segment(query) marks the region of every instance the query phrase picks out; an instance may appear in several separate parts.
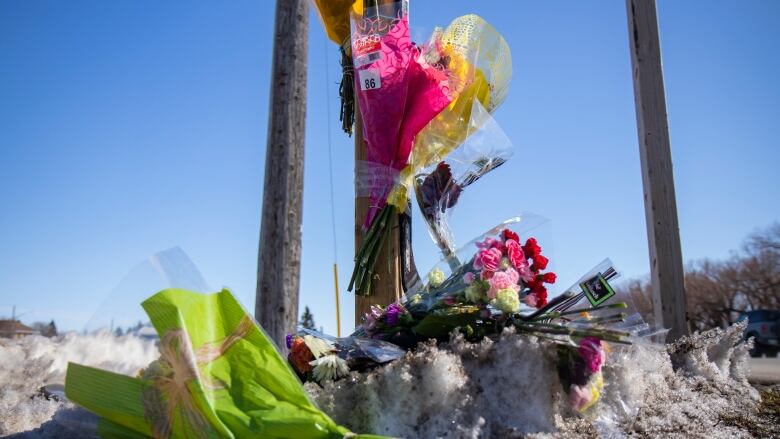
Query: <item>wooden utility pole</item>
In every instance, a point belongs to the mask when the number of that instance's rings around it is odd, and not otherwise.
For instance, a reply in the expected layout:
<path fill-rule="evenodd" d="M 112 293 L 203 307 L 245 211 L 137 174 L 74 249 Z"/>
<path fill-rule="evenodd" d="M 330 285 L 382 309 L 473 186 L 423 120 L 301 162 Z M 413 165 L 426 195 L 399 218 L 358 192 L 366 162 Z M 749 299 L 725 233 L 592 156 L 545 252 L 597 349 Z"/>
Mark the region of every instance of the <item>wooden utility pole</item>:
<path fill-rule="evenodd" d="M 402 293 L 401 281 L 400 236 L 399 224 L 397 215 L 393 215 L 390 225 L 390 234 L 380 250 L 378 256 L 374 271 L 374 280 L 370 296 L 356 295 L 355 304 L 355 324 L 359 326 L 362 317 L 369 309 L 372 304 L 387 305 L 398 300 Z M 355 248 L 356 254 L 364 237 L 362 228 L 370 203 L 369 197 L 355 197 L 355 218 L 354 222 L 355 238 Z M 365 143 L 363 139 L 362 116 L 356 101 L 354 135 L 356 160 L 365 160 L 366 156 Z M 359 90 L 355 90 L 356 96 Z"/>
<path fill-rule="evenodd" d="M 279 348 L 283 348 L 286 334 L 294 331 L 297 326 L 301 244 L 302 203 L 304 164 L 308 39 L 308 0 L 277 0 L 276 5 L 268 132 L 264 182 L 264 190 L 259 250 L 255 312 L 256 318 Z"/>
<path fill-rule="evenodd" d="M 626 0 L 640 153 L 643 181 L 653 300 L 656 322 L 670 329 L 668 340 L 675 340 L 688 333 L 684 284 L 684 276 L 679 231 L 663 77 L 656 0 Z"/>

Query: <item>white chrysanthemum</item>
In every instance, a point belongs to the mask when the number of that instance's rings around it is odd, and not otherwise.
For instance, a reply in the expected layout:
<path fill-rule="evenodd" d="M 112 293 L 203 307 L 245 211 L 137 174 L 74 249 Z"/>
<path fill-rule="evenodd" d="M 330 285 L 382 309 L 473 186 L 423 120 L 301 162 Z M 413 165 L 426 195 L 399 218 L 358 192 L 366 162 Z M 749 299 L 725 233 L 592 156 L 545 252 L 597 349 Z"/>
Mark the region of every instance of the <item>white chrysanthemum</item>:
<path fill-rule="evenodd" d="M 305 335 L 303 338 L 306 345 L 313 354 L 315 358 L 319 358 L 327 355 L 333 352 L 334 348 L 333 343 L 327 340 L 317 337 L 310 335 Z"/>
<path fill-rule="evenodd" d="M 345 360 L 342 359 L 336 355 L 327 355 L 310 362 L 310 365 L 314 366 L 313 373 L 314 379 L 319 382 L 329 381 L 349 375 L 349 368 Z"/>

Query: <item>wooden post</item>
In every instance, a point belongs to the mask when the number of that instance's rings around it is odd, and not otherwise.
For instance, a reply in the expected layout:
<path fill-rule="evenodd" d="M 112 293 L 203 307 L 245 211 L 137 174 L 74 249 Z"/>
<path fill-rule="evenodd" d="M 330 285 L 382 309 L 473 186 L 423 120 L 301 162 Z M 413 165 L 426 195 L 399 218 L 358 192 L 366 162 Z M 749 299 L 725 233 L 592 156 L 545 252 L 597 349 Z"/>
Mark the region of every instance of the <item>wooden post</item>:
<path fill-rule="evenodd" d="M 369 309 L 372 304 L 387 305 L 399 299 L 401 295 L 401 275 L 399 222 L 397 216 L 393 216 L 390 227 L 391 227 L 390 235 L 383 245 L 378 256 L 375 268 L 375 278 L 370 296 L 356 295 L 355 304 L 355 323 L 357 327 L 361 322 L 361 318 Z M 362 226 L 369 207 L 369 197 L 355 197 L 355 218 L 354 222 L 355 240 L 355 252 L 359 249 L 363 236 Z M 356 101 L 354 130 L 355 154 L 355 160 L 365 160 L 366 152 L 362 131 L 362 117 Z"/>
<path fill-rule="evenodd" d="M 642 170 L 651 273 L 651 284 L 656 322 L 670 329 L 668 340 L 674 340 L 688 334 L 683 265 L 681 250 L 666 107 L 658 24 L 655 0 L 626 0 L 640 154 Z"/>
<path fill-rule="evenodd" d="M 263 203 L 259 249 L 255 317 L 280 349 L 284 346 L 286 334 L 295 331 L 298 318 L 298 302 L 301 247 L 302 197 L 303 188 L 308 36 L 308 0 L 277 0 L 276 4 L 273 57 Z"/>

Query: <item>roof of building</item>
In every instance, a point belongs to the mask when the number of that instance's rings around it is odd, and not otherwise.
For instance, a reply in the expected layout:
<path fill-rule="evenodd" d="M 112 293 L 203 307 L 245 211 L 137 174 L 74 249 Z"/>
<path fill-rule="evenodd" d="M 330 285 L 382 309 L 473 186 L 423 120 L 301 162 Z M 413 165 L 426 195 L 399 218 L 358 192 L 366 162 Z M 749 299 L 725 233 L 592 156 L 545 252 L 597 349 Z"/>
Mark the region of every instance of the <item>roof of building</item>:
<path fill-rule="evenodd" d="M 27 326 L 16 320 L 0 320 L 0 333 L 11 333 L 32 334 L 37 332 L 34 329 Z"/>

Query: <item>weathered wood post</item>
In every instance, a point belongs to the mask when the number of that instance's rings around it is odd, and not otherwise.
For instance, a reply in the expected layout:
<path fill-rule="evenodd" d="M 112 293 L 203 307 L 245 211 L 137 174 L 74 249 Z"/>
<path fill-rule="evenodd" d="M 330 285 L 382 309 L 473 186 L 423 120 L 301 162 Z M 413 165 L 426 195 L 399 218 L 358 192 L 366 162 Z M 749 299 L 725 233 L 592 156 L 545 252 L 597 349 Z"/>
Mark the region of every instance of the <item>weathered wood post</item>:
<path fill-rule="evenodd" d="M 286 334 L 294 331 L 297 323 L 301 250 L 302 196 L 303 189 L 308 39 L 308 0 L 276 0 L 273 56 L 263 202 L 258 263 L 255 316 L 279 348 L 283 348 Z"/>
<path fill-rule="evenodd" d="M 671 329 L 667 339 L 674 340 L 688 333 L 684 284 L 684 275 L 680 241 L 667 115 L 656 4 L 656 0 L 626 0 L 639 144 L 643 181 L 651 274 L 651 284 L 656 322 Z"/>
<path fill-rule="evenodd" d="M 375 279 L 370 296 L 355 295 L 355 325 L 360 324 L 361 318 L 373 304 L 387 305 L 399 299 L 402 293 L 401 280 L 400 243 L 398 216 L 393 215 L 390 226 L 390 234 L 380 250 L 375 267 L 374 273 Z M 354 222 L 355 240 L 355 252 L 359 250 L 363 235 L 362 227 L 370 204 L 368 197 L 355 197 L 355 218 Z M 355 153 L 355 160 L 366 160 L 366 150 L 363 138 L 362 117 L 360 110 L 356 101 L 354 131 Z"/>

